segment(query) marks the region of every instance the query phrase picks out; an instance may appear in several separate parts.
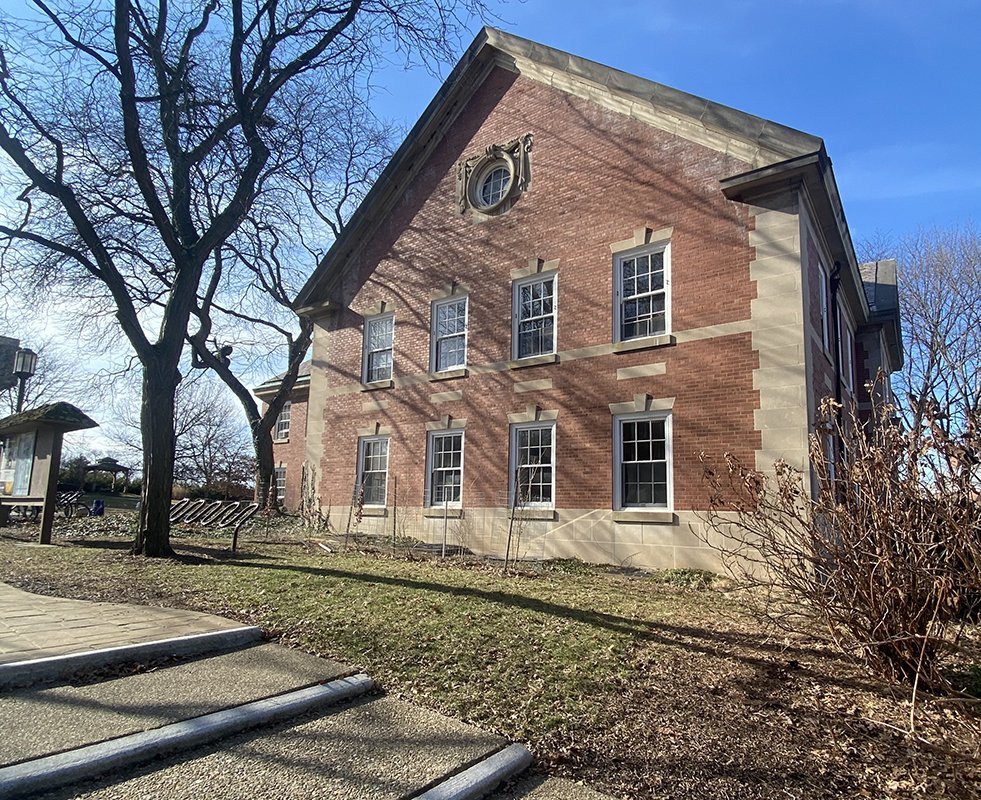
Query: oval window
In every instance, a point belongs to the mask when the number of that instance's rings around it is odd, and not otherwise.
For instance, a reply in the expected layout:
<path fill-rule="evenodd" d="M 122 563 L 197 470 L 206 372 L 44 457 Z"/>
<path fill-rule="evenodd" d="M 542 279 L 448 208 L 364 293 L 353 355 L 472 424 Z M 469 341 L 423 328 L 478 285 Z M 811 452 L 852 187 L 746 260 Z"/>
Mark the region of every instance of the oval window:
<path fill-rule="evenodd" d="M 500 203 L 506 196 L 510 187 L 511 179 L 511 172 L 506 166 L 498 164 L 488 171 L 481 181 L 479 188 L 480 205 L 485 208 L 493 207 Z"/>

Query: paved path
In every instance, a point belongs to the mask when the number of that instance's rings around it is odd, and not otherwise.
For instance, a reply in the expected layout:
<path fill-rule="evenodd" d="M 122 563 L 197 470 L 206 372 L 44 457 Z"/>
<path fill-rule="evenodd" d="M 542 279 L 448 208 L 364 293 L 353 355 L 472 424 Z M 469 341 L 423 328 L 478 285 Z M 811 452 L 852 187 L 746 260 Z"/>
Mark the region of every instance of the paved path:
<path fill-rule="evenodd" d="M 34 677 L 29 688 L 0 692 L 0 793 L 56 800 L 82 797 L 103 800 L 144 800 L 151 797 L 193 800 L 203 796 L 273 800 L 289 797 L 330 798 L 334 800 L 391 800 L 419 795 L 473 800 L 526 766 L 532 755 L 492 734 L 391 697 L 355 696 L 372 688 L 368 675 L 345 678 L 353 669 L 273 644 L 239 644 L 144 672 L 75 683 L 53 682 Z M 160 608 L 79 601 L 33 595 L 0 582 L 0 670 L 20 669 L 18 662 L 38 676 L 38 659 L 60 662 L 108 658 L 106 649 L 136 645 L 137 655 L 178 641 L 176 637 L 207 638 L 235 636 L 240 624 L 207 614 Z M 607 800 L 569 782 L 530 779 L 493 798 L 499 800 Z M 362 687 L 344 696 L 330 693 L 349 680 Z M 305 705 L 299 697 L 311 692 L 321 699 Z M 290 706 L 286 716 L 268 709 Z"/>
<path fill-rule="evenodd" d="M 352 673 L 352 668 L 272 644 L 262 644 L 153 670 L 82 685 L 58 685 L 0 693 L 0 767 L 134 733 L 328 681 Z"/>
<path fill-rule="evenodd" d="M 207 614 L 173 609 L 70 600 L 27 593 L 0 582 L 0 664 L 23 661 L 197 634 L 240 628 L 240 623 Z"/>

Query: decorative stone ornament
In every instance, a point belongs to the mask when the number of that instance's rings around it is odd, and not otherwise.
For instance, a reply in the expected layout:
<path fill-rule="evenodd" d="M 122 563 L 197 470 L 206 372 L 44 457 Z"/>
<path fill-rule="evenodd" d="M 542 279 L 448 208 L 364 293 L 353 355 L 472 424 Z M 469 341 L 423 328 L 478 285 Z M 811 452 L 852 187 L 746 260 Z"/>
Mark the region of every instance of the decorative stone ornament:
<path fill-rule="evenodd" d="M 487 147 L 484 153 L 461 162 L 458 166 L 457 187 L 459 210 L 463 215 L 470 209 L 485 215 L 494 215 L 507 210 L 518 195 L 528 189 L 531 181 L 530 164 L 534 135 L 530 132 L 504 145 L 495 144 Z"/>

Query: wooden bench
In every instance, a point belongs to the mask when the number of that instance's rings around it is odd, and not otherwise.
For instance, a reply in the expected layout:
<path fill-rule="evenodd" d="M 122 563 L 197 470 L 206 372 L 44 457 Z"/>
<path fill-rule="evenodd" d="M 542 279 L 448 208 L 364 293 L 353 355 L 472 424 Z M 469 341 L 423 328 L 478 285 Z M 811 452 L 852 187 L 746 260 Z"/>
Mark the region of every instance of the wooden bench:
<path fill-rule="evenodd" d="M 173 505 L 170 514 L 170 522 L 199 526 L 212 529 L 233 528 L 232 548 L 233 553 L 237 548 L 238 531 L 259 511 L 259 505 L 254 502 L 232 501 L 217 501 L 183 499 Z"/>

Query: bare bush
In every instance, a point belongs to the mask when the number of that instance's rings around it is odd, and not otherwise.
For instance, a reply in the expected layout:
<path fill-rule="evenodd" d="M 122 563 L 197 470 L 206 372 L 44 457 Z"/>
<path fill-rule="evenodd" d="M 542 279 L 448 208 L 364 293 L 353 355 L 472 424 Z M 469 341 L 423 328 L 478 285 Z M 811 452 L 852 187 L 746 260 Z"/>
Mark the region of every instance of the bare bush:
<path fill-rule="evenodd" d="M 798 631 L 801 625 L 819 620 L 840 649 L 856 653 L 880 676 L 934 689 L 950 689 L 942 668 L 945 659 L 958 648 L 966 618 L 977 611 L 981 590 L 981 529 L 978 474 L 979 435 L 977 414 L 970 414 L 961 434 L 948 434 L 935 409 L 927 411 L 922 426 L 905 430 L 893 422 L 894 409 L 883 405 L 871 420 L 861 421 L 827 398 L 821 406 L 820 421 L 810 439 L 810 477 L 779 461 L 771 475 L 750 469 L 728 454 L 720 469 L 701 456 L 712 497 L 710 521 L 722 538 L 713 542 L 733 574 L 751 589 L 770 621 Z"/>

